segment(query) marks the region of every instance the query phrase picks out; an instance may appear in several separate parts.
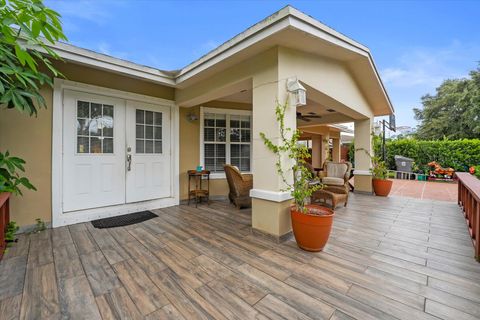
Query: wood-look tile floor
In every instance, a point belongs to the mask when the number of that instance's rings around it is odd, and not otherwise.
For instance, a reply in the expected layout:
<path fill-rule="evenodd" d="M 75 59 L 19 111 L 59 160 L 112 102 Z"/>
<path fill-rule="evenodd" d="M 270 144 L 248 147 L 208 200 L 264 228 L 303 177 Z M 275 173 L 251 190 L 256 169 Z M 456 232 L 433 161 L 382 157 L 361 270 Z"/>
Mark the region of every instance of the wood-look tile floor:
<path fill-rule="evenodd" d="M 462 215 L 456 204 L 408 199 L 352 195 L 349 207 L 337 209 L 332 235 L 328 245 L 322 253 L 308 253 L 298 249 L 293 240 L 278 245 L 250 234 L 250 210 L 238 211 L 226 203 L 214 202 L 209 206 L 190 207 L 183 205 L 156 211 L 160 217 L 139 224 L 115 229 L 95 229 L 88 223 L 59 228 L 32 235 L 21 235 L 18 243 L 8 251 L 0 266 L 0 319 L 11 319 L 240 319 L 480 319 L 480 265 L 472 258 L 473 250 Z"/>

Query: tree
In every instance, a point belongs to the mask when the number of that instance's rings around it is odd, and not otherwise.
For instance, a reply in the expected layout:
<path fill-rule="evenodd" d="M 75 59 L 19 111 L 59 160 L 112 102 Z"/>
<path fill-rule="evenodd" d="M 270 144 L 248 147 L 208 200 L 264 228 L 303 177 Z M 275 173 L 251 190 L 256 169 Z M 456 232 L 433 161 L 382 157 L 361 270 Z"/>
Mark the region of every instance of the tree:
<path fill-rule="evenodd" d="M 423 109 L 414 108 L 415 118 L 421 122 L 417 129 L 416 136 L 418 139 L 427 140 L 446 139 L 480 138 L 480 67 L 475 70 L 471 71 L 470 78 L 445 80 L 436 90 L 436 95 L 430 95 L 428 94 L 422 97 Z"/>
<path fill-rule="evenodd" d="M 45 102 L 40 92 L 40 88 L 45 85 L 53 86 L 52 77 L 61 75 L 52 65 L 51 60 L 60 58 L 48 45 L 60 40 L 66 40 L 60 21 L 60 14 L 46 7 L 41 0 L 0 0 L 0 108 L 14 109 L 31 116 L 37 114 L 37 109 L 46 107 Z M 17 157 L 10 156 L 8 151 L 4 153 L 0 152 L 0 192 L 10 192 L 21 194 L 19 187 L 22 185 L 29 189 L 35 189 L 26 178 L 20 177 L 18 171 L 24 171 L 24 161 Z"/>

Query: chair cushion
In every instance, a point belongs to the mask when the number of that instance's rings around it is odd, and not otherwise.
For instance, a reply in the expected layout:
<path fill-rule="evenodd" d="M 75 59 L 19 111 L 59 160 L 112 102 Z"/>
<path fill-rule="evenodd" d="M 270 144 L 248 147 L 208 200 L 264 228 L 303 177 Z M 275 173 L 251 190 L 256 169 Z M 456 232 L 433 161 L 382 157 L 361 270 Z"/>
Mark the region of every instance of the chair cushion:
<path fill-rule="evenodd" d="M 343 180 L 345 175 L 348 168 L 348 165 L 345 163 L 326 163 L 326 176 L 329 177 L 333 177 L 340 178 Z"/>
<path fill-rule="evenodd" d="M 332 185 L 343 186 L 344 184 L 345 183 L 343 178 L 333 177 L 327 176 L 329 177 L 325 177 L 322 179 L 322 183 L 329 185 Z"/>

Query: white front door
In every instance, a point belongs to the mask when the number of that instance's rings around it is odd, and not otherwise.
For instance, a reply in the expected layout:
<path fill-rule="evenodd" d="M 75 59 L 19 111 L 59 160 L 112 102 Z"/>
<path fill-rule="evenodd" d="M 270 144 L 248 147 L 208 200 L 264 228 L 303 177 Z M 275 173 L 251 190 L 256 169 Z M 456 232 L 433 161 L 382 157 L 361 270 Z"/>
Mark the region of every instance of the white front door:
<path fill-rule="evenodd" d="M 126 130 L 127 152 L 126 197 L 126 202 L 133 202 L 168 197 L 172 196 L 171 177 L 170 124 L 170 107 L 152 105 L 140 102 L 128 101 L 126 118 L 127 124 Z"/>
<path fill-rule="evenodd" d="M 170 128 L 170 107 L 160 106 L 93 94 L 64 90 L 63 137 L 63 213 L 124 204 L 141 201 L 172 197 L 171 175 Z"/>
<path fill-rule="evenodd" d="M 125 101 L 109 97 L 71 91 L 65 91 L 64 100 L 63 153 L 63 212 L 65 212 L 125 203 Z"/>

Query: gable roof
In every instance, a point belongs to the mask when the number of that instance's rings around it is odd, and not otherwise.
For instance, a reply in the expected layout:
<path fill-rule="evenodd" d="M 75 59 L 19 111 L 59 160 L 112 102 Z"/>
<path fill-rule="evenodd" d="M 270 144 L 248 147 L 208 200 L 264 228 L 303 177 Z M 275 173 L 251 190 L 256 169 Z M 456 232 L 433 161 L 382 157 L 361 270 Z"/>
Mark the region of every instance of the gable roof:
<path fill-rule="evenodd" d="M 290 46 L 298 46 L 297 40 L 288 42 L 285 37 L 280 36 L 288 33 L 303 37 L 311 45 L 301 47 L 302 50 L 310 50 L 315 53 L 330 54 L 332 58 L 343 60 L 349 67 L 358 84 L 376 111 L 375 115 L 389 114 L 394 112 L 393 107 L 379 74 L 370 51 L 367 47 L 353 40 L 294 8 L 287 6 L 240 33 L 211 51 L 179 70 L 169 71 L 157 69 L 63 43 L 57 43 L 53 48 L 65 60 L 135 77 L 168 86 L 181 88 L 209 73 L 223 69 L 226 65 L 252 55 L 269 46 L 277 45 Z"/>

